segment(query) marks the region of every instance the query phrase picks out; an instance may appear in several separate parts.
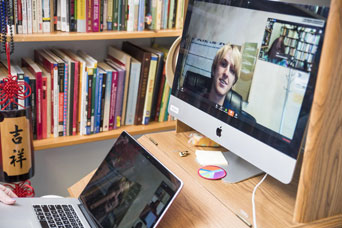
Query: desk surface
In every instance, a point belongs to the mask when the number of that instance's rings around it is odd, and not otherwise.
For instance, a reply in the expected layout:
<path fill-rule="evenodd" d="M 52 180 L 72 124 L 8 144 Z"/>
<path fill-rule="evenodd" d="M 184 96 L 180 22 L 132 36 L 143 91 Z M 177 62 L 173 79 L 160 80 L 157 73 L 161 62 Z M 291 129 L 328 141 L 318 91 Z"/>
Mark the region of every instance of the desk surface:
<path fill-rule="evenodd" d="M 251 200 L 253 188 L 260 180 L 261 176 L 257 177 L 235 184 L 229 184 L 222 181 L 212 181 L 203 179 L 197 175 L 197 171 L 200 166 L 195 160 L 195 150 L 198 149 L 188 144 L 188 133 L 163 132 L 142 136 L 138 141 L 158 159 L 184 181 L 184 187 L 164 217 L 159 227 L 248 227 L 247 224 L 252 224 L 252 205 Z M 342 216 L 337 216 L 307 224 L 301 224 L 293 222 L 293 213 L 295 201 L 297 185 L 297 180 L 287 186 L 270 177 L 268 177 L 258 189 L 255 196 L 257 222 L 259 227 L 342 227 Z M 71 196 L 78 197 L 81 192 L 93 174 L 93 172 L 72 186 L 68 189 Z M 177 152 L 186 150 L 191 153 L 186 157 L 180 157 Z"/>

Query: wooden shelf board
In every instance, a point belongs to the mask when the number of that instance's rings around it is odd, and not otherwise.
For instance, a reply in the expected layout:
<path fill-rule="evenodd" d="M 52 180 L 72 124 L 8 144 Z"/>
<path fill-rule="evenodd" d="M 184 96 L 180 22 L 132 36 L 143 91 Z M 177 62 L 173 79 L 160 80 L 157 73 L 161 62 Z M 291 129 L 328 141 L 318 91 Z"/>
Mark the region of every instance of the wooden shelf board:
<path fill-rule="evenodd" d="M 183 34 L 181 29 L 166 29 L 168 30 L 150 31 L 133 32 L 121 31 L 115 31 L 93 32 L 88 33 L 68 32 L 58 32 L 46 33 L 24 34 L 14 34 L 14 42 L 31 42 L 54 41 L 65 41 L 88 40 L 95 40 L 118 39 L 123 39 L 146 38 L 171 37 L 177 37 Z"/>
<path fill-rule="evenodd" d="M 175 130 L 175 121 L 168 121 L 166 122 L 153 122 L 146 125 L 138 125 L 124 126 L 114 130 L 90 135 L 82 135 L 57 137 L 57 138 L 52 137 L 47 139 L 39 140 L 34 140 L 33 144 L 34 144 L 34 151 L 40 150 L 60 147 L 92 142 L 97 141 L 106 140 L 118 137 L 121 133 L 124 130 L 133 135 L 143 134 L 160 131 L 171 130 Z"/>

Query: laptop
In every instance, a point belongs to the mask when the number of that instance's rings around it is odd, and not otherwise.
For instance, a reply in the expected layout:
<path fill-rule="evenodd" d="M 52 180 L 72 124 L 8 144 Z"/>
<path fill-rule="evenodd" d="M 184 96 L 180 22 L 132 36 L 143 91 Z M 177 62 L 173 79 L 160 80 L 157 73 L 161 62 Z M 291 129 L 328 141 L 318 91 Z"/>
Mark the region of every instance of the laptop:
<path fill-rule="evenodd" d="M 78 199 L 74 198 L 16 198 L 16 205 L 7 205 L 0 203 L 0 227 L 85 227 L 96 227 L 145 228 L 156 227 L 162 217 L 182 188 L 183 182 L 155 158 L 145 149 L 134 138 L 124 131 L 118 138 L 109 152 L 83 191 Z"/>

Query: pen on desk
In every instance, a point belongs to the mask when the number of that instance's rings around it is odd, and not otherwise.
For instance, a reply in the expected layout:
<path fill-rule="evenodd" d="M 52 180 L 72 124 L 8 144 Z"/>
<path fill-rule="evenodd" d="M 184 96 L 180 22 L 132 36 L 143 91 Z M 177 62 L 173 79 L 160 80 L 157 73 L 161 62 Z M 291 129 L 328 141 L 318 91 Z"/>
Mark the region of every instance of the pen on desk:
<path fill-rule="evenodd" d="M 157 146 L 158 146 L 158 143 L 156 142 L 151 138 L 149 138 L 150 141 Z"/>

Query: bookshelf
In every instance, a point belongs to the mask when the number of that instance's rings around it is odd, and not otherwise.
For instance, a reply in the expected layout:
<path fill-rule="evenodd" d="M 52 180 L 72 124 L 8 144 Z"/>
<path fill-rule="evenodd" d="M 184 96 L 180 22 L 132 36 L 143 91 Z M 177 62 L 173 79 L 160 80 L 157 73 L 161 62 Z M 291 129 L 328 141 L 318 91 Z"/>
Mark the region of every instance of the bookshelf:
<path fill-rule="evenodd" d="M 284 36 L 285 54 L 291 56 L 292 60 L 293 67 L 302 70 L 312 71 L 311 70 L 314 54 L 316 53 L 317 49 L 318 42 L 320 38 L 320 31 L 312 28 L 305 28 L 297 26 L 292 25 L 292 26 L 287 25 L 282 27 L 281 31 L 281 35 Z M 305 68 L 305 63 L 307 65 Z M 307 60 L 306 62 L 303 60 Z"/>
<path fill-rule="evenodd" d="M 171 29 L 167 30 L 152 31 L 148 30 L 140 32 L 129 32 L 125 31 L 117 32 L 110 31 L 106 32 L 82 33 L 72 32 L 68 33 L 64 32 L 58 32 L 34 34 L 18 34 L 14 35 L 14 41 L 21 44 L 21 46 L 31 46 L 27 43 L 36 43 L 41 42 L 37 45 L 42 47 L 49 46 L 50 41 L 54 42 L 67 41 L 75 42 L 80 41 L 92 41 L 90 40 L 98 41 L 126 39 L 139 39 L 170 38 L 181 36 L 182 32 L 182 29 Z M 52 136 L 46 139 L 38 140 L 34 140 L 34 147 L 35 151 L 47 149 L 73 145 L 117 138 L 121 133 L 124 130 L 133 135 L 143 134 L 161 131 L 171 130 L 175 130 L 175 121 L 170 121 L 168 122 L 152 122 L 147 125 L 139 125 L 121 126 L 120 128 L 110 131 L 89 135 L 63 136 L 55 138 Z M 63 42 L 60 43 L 62 46 Z"/>
<path fill-rule="evenodd" d="M 120 135 L 122 131 L 126 131 L 132 135 L 136 135 L 150 133 L 158 131 L 164 131 L 171 130 L 175 129 L 176 121 L 169 121 L 165 122 L 152 122 L 147 125 L 137 125 L 123 126 L 117 129 L 90 135 L 86 135 L 82 136 L 81 135 L 71 136 L 63 136 L 55 138 L 52 135 L 50 138 L 39 140 L 34 140 L 34 150 L 36 151 L 40 150 L 60 147 L 73 145 L 92 142 L 111 139 L 116 138 Z"/>
<path fill-rule="evenodd" d="M 63 32 L 41 33 L 29 34 L 14 34 L 14 42 L 36 42 L 59 41 L 69 41 L 92 40 L 98 40 L 121 39 L 129 39 L 152 38 L 175 37 L 179 37 L 182 33 L 182 29 L 169 29 L 165 30 L 153 31 L 149 30 L 138 32 L 129 32 L 125 31 L 117 32 L 110 31 L 86 33 L 70 32 Z"/>

